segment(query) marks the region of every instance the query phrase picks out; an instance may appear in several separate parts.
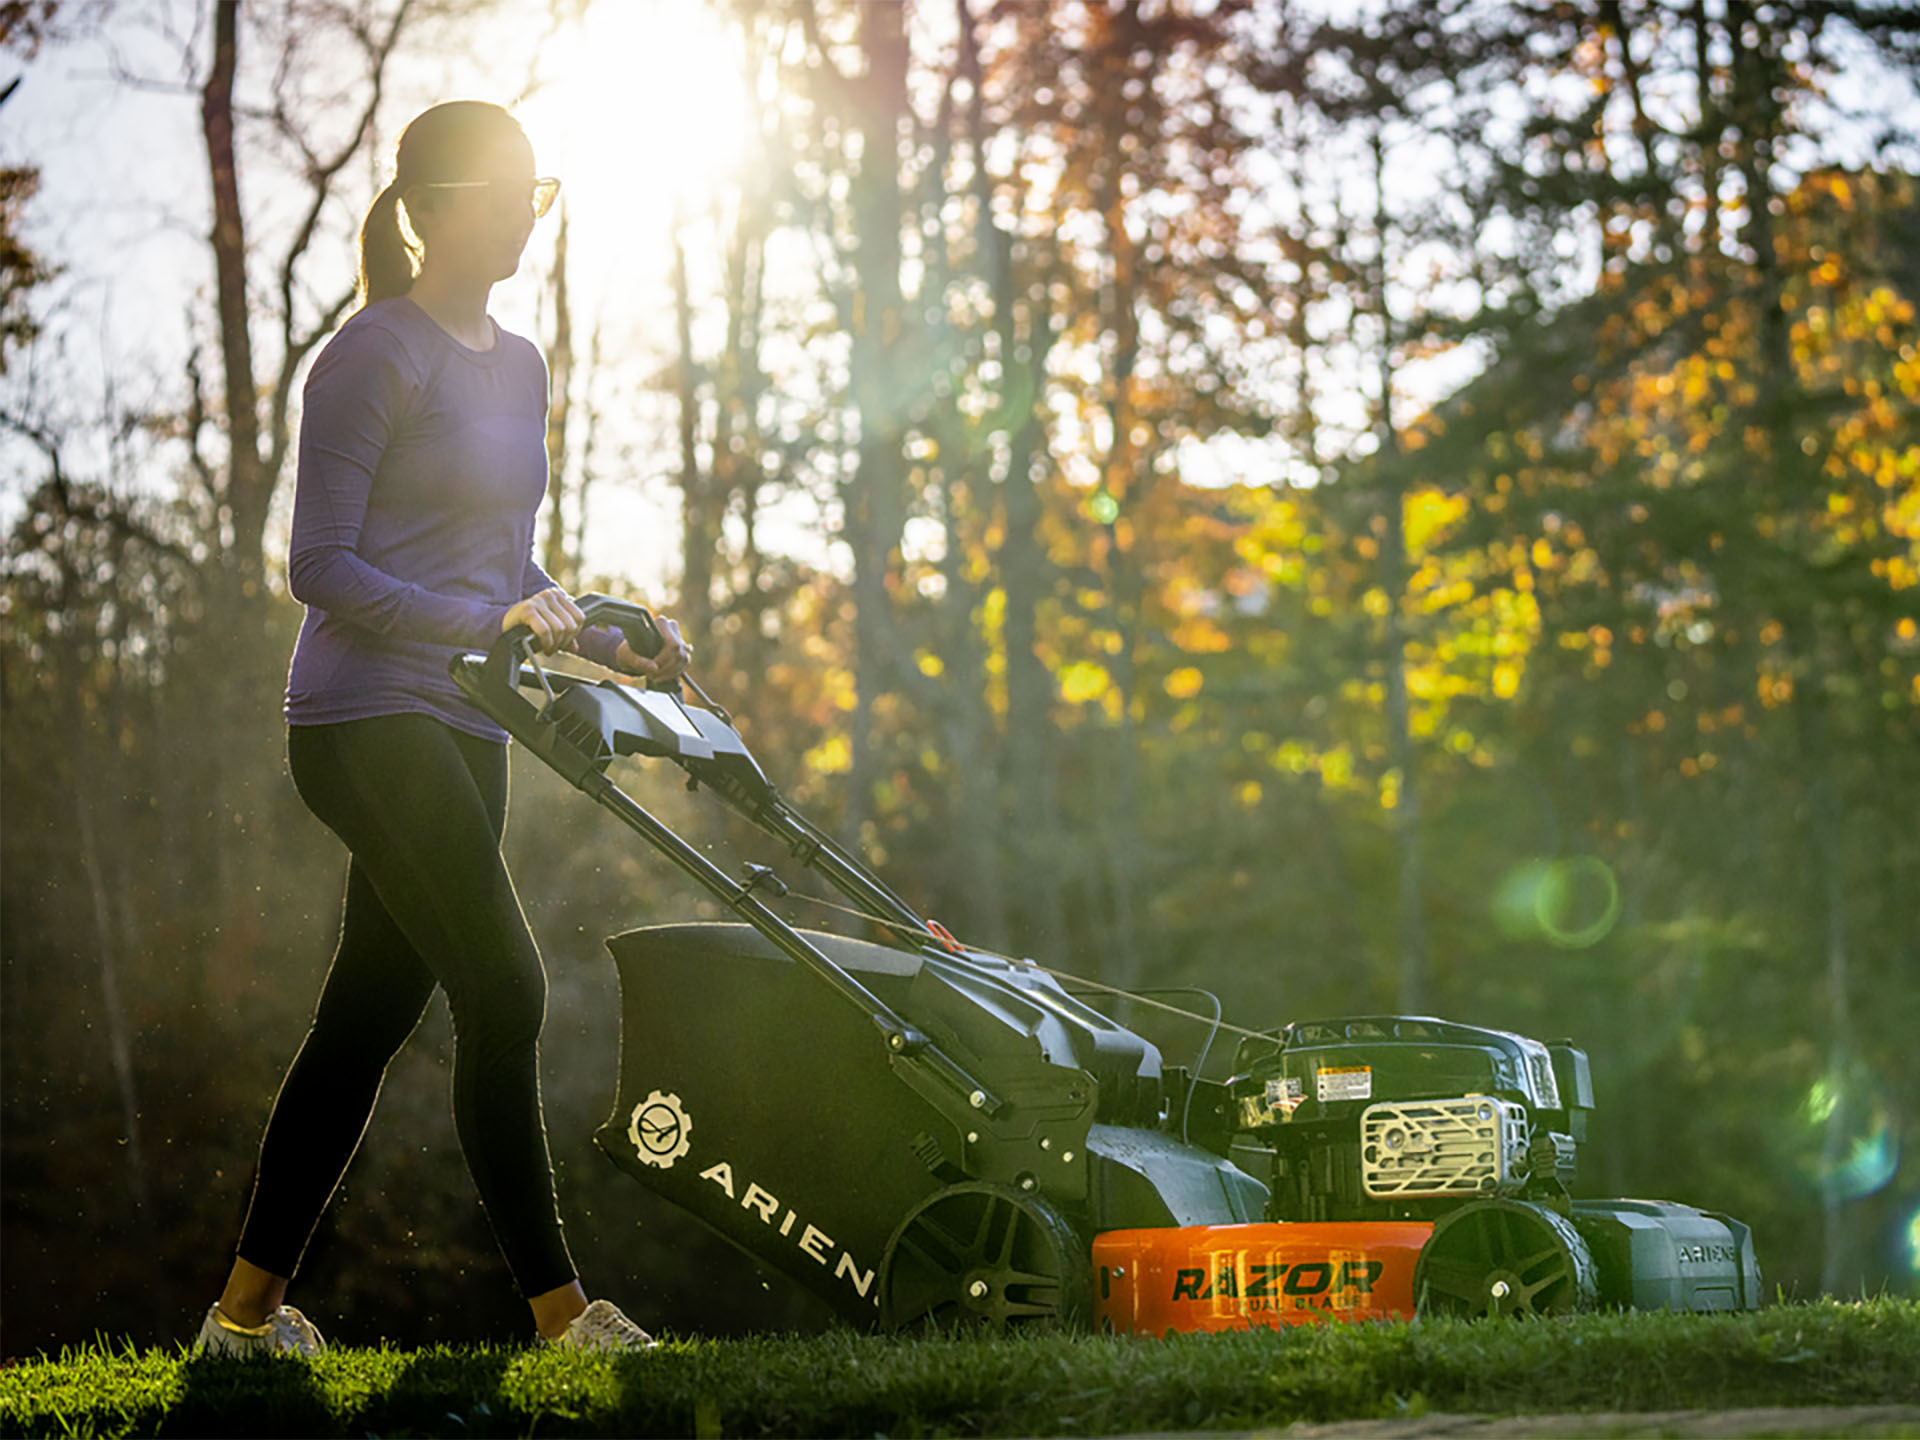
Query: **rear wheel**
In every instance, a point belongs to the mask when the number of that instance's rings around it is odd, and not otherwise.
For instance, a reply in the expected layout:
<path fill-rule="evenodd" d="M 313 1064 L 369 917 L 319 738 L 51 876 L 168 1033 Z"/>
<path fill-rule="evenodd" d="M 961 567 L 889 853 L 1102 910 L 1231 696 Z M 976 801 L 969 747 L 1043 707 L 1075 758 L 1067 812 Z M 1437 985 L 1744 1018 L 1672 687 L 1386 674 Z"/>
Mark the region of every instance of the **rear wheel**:
<path fill-rule="evenodd" d="M 883 1321 L 891 1328 L 923 1324 L 943 1328 L 1081 1328 L 1092 1306 L 1089 1247 L 1059 1212 L 1041 1196 L 1002 1185 L 974 1182 L 946 1187 L 926 1199 L 904 1218 L 889 1242 L 881 1267 L 880 1290 Z"/>
<path fill-rule="evenodd" d="M 1570 1222 L 1545 1206 L 1510 1199 L 1470 1203 L 1439 1221 L 1415 1264 L 1414 1292 L 1419 1313 L 1474 1317 L 1565 1314 L 1594 1308 L 1597 1297 L 1596 1269 L 1590 1252 Z"/>

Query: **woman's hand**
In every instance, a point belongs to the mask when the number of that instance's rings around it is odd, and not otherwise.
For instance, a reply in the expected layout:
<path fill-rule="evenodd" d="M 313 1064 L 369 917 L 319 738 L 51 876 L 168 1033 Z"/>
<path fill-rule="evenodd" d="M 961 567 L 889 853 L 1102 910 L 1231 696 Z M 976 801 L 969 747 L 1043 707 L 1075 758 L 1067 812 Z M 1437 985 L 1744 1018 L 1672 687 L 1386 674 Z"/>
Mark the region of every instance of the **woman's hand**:
<path fill-rule="evenodd" d="M 584 614 L 564 589 L 556 586 L 539 592 L 511 606 L 502 620 L 501 628 L 503 633 L 518 625 L 526 625 L 533 633 L 533 649 L 550 654 L 569 648 L 583 626 Z"/>
<path fill-rule="evenodd" d="M 616 667 L 626 673 L 645 677 L 650 684 L 666 685 L 678 680 L 685 671 L 692 653 L 692 646 L 684 641 L 676 621 L 664 616 L 656 616 L 656 622 L 663 644 L 653 658 L 639 656 L 623 638 L 619 644 L 616 657 Z"/>

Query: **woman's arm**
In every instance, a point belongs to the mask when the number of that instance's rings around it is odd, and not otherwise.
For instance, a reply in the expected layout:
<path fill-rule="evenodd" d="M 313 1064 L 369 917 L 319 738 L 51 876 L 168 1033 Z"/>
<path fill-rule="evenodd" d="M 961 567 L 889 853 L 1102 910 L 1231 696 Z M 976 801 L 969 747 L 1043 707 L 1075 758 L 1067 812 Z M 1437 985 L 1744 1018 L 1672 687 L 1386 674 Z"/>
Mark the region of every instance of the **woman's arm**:
<path fill-rule="evenodd" d="M 483 648 L 499 635 L 508 606 L 434 592 L 397 578 L 367 563 L 357 552 L 375 472 L 416 385 L 405 356 L 395 340 L 375 326 L 343 330 L 318 358 L 305 386 L 288 570 L 289 589 L 296 599 L 374 633 L 445 644 Z"/>

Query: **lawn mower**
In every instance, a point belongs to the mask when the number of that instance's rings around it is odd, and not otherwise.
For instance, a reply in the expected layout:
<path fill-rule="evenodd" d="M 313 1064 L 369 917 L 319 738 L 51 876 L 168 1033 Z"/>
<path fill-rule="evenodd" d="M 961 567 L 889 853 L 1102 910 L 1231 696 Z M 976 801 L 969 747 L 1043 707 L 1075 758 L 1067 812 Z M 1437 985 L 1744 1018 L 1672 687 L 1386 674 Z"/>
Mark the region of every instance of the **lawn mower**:
<path fill-rule="evenodd" d="M 544 763 L 615 816 L 740 917 L 738 923 L 664 924 L 609 939 L 623 1005 L 617 1101 L 594 1141 L 623 1171 L 862 1326 L 1057 1326 L 1154 1333 L 1446 1313 L 1476 1316 L 1559 1314 L 1602 1306 L 1715 1311 L 1759 1306 L 1760 1276 L 1749 1228 L 1728 1217 L 1665 1201 L 1572 1198 L 1570 1186 L 1594 1097 L 1582 1050 L 1427 1017 L 1373 1015 L 1241 1030 L 1231 1079 L 1211 1081 L 1086 1001 L 1092 983 L 961 943 L 790 806 L 766 776 L 724 710 L 691 683 L 659 689 L 547 670 L 519 628 L 450 664 L 461 691 Z M 767 864 L 731 876 L 621 790 L 606 773 L 618 757 L 664 758 L 830 884 L 881 940 L 797 929 L 772 908 L 788 887 Z M 591 594 L 578 600 L 588 623 L 616 626 L 638 654 L 655 654 L 661 637 L 645 608 Z"/>

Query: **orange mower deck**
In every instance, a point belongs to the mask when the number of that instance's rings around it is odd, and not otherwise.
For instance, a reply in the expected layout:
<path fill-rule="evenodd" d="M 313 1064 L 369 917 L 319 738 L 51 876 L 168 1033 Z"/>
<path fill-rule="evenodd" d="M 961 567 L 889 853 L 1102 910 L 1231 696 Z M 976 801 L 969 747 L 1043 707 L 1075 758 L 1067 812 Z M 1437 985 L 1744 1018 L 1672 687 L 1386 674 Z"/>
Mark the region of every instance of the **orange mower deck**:
<path fill-rule="evenodd" d="M 1434 1227 L 1427 1222 L 1266 1223 L 1109 1231 L 1096 1237 L 1092 1248 L 1096 1326 L 1117 1333 L 1205 1332 L 1321 1322 L 1412 1318 L 1414 1311 L 1413 1279 L 1416 1261 Z"/>

